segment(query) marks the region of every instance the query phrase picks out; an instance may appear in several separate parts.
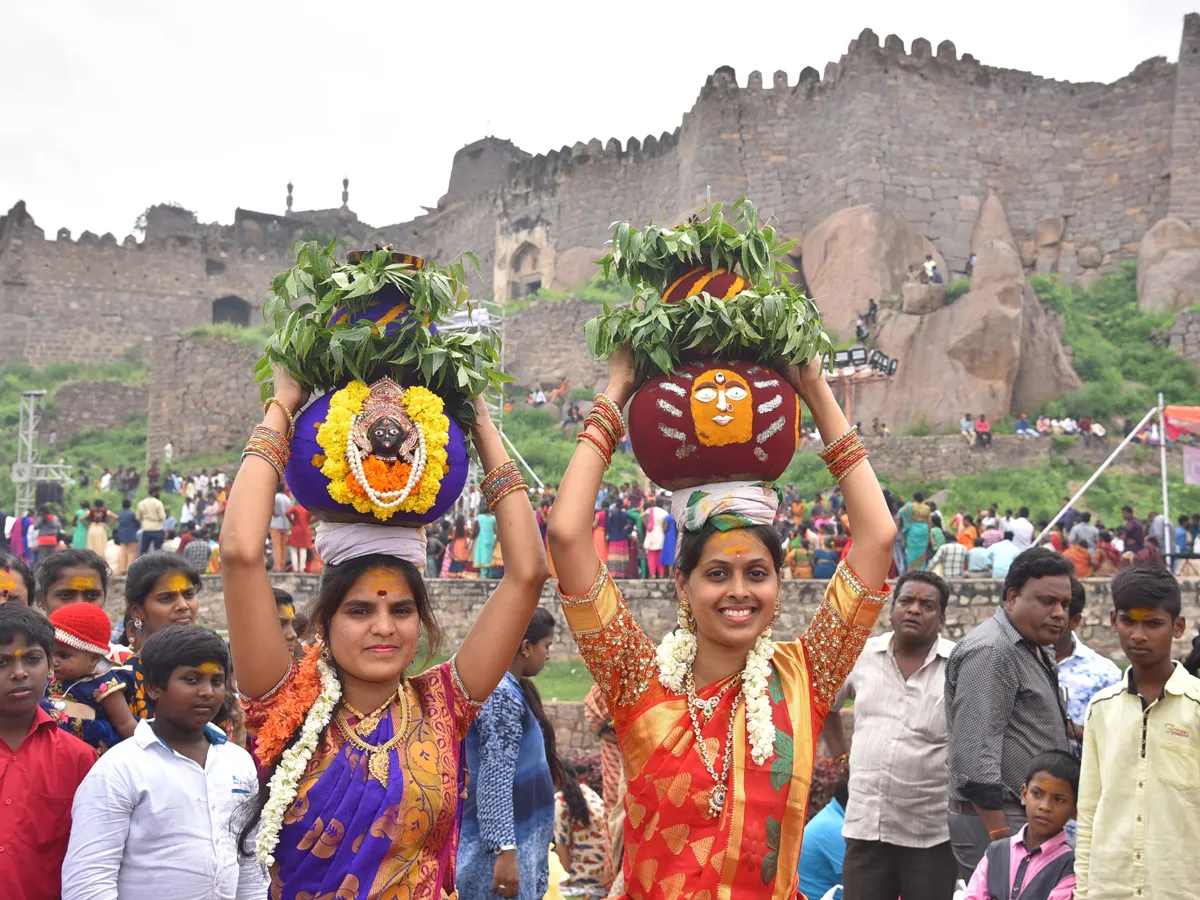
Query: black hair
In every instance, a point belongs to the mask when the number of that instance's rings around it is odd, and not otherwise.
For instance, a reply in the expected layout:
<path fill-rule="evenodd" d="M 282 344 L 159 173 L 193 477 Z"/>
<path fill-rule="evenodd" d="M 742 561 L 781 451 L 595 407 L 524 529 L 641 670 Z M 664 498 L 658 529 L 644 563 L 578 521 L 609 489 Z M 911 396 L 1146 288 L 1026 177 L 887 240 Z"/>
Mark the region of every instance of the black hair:
<path fill-rule="evenodd" d="M 1070 579 L 1072 592 L 1069 607 L 1069 618 L 1074 618 L 1082 614 L 1086 605 L 1086 590 L 1078 578 L 1072 575 Z"/>
<path fill-rule="evenodd" d="M 100 498 L 96 498 L 93 505 L 94 509 L 101 509 L 105 508 L 105 502 Z"/>
<path fill-rule="evenodd" d="M 689 577 L 699 564 L 703 550 L 709 538 L 720 531 L 710 520 L 699 532 L 680 531 L 677 547 L 676 568 L 685 578 Z M 771 525 L 753 525 L 744 529 L 765 545 L 769 553 L 776 574 L 780 573 L 783 563 L 783 551 Z"/>
<path fill-rule="evenodd" d="M 1101 530 L 1098 536 L 1099 540 L 1107 543 L 1112 541 L 1112 533 L 1107 530 Z"/>
<path fill-rule="evenodd" d="M 1121 569 L 1111 582 L 1111 591 L 1114 609 L 1120 610 L 1161 608 L 1169 612 L 1173 620 L 1181 614 L 1181 590 L 1178 582 L 1168 570 L 1160 566 L 1140 564 Z"/>
<path fill-rule="evenodd" d="M 576 768 L 569 760 L 563 759 L 561 763 L 561 780 L 560 787 L 567 810 L 567 817 L 569 821 L 585 828 L 591 824 L 591 813 L 588 807 L 587 801 L 581 789 Z"/>
<path fill-rule="evenodd" d="M 1029 785 L 1038 773 L 1045 773 L 1068 783 L 1071 787 L 1073 793 L 1077 798 L 1080 775 L 1080 761 L 1070 754 L 1059 750 L 1051 750 L 1041 753 L 1033 758 L 1028 766 L 1024 784 Z"/>
<path fill-rule="evenodd" d="M 1003 597 L 1007 599 L 1010 591 L 1020 592 L 1030 580 L 1059 575 L 1072 576 L 1075 571 L 1073 563 L 1052 549 L 1043 546 L 1026 549 L 1013 560 L 1004 582 Z"/>
<path fill-rule="evenodd" d="M 1012 541 L 1014 537 L 1014 532 L 1009 530 L 1004 532 L 1003 533 L 1003 539 L 1008 541 Z"/>
<path fill-rule="evenodd" d="M 274 599 L 277 607 L 285 605 L 294 606 L 294 600 L 292 594 L 285 590 L 278 588 L 273 588 Z"/>
<path fill-rule="evenodd" d="M 1029 509 L 1025 506 L 1021 506 L 1018 510 L 1017 515 L 1021 518 L 1028 518 L 1029 514 Z"/>
<path fill-rule="evenodd" d="M 983 540 L 981 537 L 977 537 L 974 539 L 973 546 L 976 547 L 983 547 Z"/>
<path fill-rule="evenodd" d="M 913 495 L 913 500 L 916 502 L 923 502 L 924 498 L 924 494 L 920 491 L 916 491 Z"/>
<path fill-rule="evenodd" d="M 1129 513 L 1132 517 L 1133 511 L 1131 507 L 1127 505 L 1121 507 L 1121 513 Z"/>
<path fill-rule="evenodd" d="M 553 779 L 562 782 L 562 762 L 557 751 L 556 735 L 554 726 L 547 717 L 538 691 L 531 678 L 523 677 L 518 680 L 524 696 L 543 732 L 545 754 Z M 556 622 L 552 613 L 543 606 L 535 609 L 522 641 L 536 643 L 552 635 L 555 630 Z"/>
<path fill-rule="evenodd" d="M 26 587 L 27 601 L 30 606 L 35 602 L 36 596 L 34 574 L 28 565 L 21 559 L 6 553 L 0 552 L 0 569 L 9 569 L 15 574 L 20 576 Z"/>
<path fill-rule="evenodd" d="M 99 575 L 103 594 L 107 594 L 109 570 L 107 562 L 94 552 L 86 549 L 68 549 L 49 556 L 40 566 L 37 574 L 38 600 L 45 606 L 49 587 L 58 580 L 66 569 L 75 567 L 92 569 Z"/>
<path fill-rule="evenodd" d="M 49 620 L 29 607 L 18 603 L 9 602 L 0 604 L 0 644 L 12 644 L 17 635 L 23 635 L 29 644 L 39 646 L 44 650 L 49 658 L 53 652 L 55 640 L 54 627 Z"/>
<path fill-rule="evenodd" d="M 1190 520 L 1189 516 L 1187 514 L 1179 515 L 1178 524 L 1181 525 L 1186 526 Z"/>
<path fill-rule="evenodd" d="M 131 502 L 128 498 L 122 501 L 122 509 L 131 509 Z"/>
<path fill-rule="evenodd" d="M 202 583 L 199 573 L 187 558 L 178 553 L 159 550 L 140 556 L 130 565 L 126 575 L 125 592 L 125 599 L 127 606 L 143 606 L 155 584 L 162 576 L 172 572 L 177 572 L 185 576 L 198 591 L 201 587 Z"/>
<path fill-rule="evenodd" d="M 896 582 L 892 591 L 893 603 L 899 597 L 902 587 L 911 581 L 927 584 L 938 590 L 942 614 L 946 612 L 950 595 L 950 589 L 948 583 L 941 576 L 930 570 L 918 569 L 908 569 Z"/>
<path fill-rule="evenodd" d="M 1091 513 L 1087 511 L 1082 512 L 1080 517 L 1083 522 L 1090 522 L 1091 518 Z"/>
<path fill-rule="evenodd" d="M 844 778 L 839 778 L 835 783 L 833 793 L 833 798 L 837 800 L 844 810 L 848 803 L 848 780 Z"/>
<path fill-rule="evenodd" d="M 139 655 L 147 684 L 165 689 L 174 670 L 180 667 L 196 667 L 209 662 L 217 662 L 228 676 L 230 668 L 230 655 L 226 643 L 216 632 L 198 625 L 172 624 L 164 627 L 150 636 L 142 647 Z"/>

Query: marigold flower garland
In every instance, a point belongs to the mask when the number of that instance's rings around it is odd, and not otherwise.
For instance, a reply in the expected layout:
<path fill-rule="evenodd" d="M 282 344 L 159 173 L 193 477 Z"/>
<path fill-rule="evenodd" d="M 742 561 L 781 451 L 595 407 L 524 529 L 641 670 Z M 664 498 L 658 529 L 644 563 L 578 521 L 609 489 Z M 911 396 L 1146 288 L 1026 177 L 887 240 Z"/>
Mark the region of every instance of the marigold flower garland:
<path fill-rule="evenodd" d="M 256 840 L 256 859 L 267 868 L 275 864 L 273 852 L 277 845 L 286 812 L 296 798 L 300 781 L 341 696 L 342 688 L 335 671 L 325 660 L 317 656 L 316 667 L 320 677 L 321 689 L 305 716 L 299 738 L 292 747 L 284 751 L 269 782 L 269 796 L 262 813 Z"/>
<path fill-rule="evenodd" d="M 321 471 L 329 480 L 329 491 L 331 498 L 385 522 L 398 512 L 425 513 L 433 506 L 448 468 L 449 421 L 445 414 L 443 400 L 424 387 L 410 386 L 404 390 L 404 408 L 423 437 L 424 463 L 416 472 L 406 463 L 391 464 L 370 456 L 360 462 L 349 459 L 347 448 L 355 417 L 361 413 L 371 389 L 365 383 L 355 381 L 333 394 L 325 420 L 318 431 L 317 442 L 326 453 Z"/>
<path fill-rule="evenodd" d="M 765 764 L 774 753 L 775 730 L 769 695 L 770 662 L 774 651 L 772 630 L 769 626 L 756 640 L 741 674 L 743 686 L 742 691 L 746 704 L 746 725 L 753 761 L 759 765 Z M 675 694 L 685 693 L 687 676 L 695 659 L 697 644 L 695 635 L 688 630 L 684 614 L 681 610 L 678 628 L 666 635 L 658 647 L 656 654 L 660 683 Z"/>

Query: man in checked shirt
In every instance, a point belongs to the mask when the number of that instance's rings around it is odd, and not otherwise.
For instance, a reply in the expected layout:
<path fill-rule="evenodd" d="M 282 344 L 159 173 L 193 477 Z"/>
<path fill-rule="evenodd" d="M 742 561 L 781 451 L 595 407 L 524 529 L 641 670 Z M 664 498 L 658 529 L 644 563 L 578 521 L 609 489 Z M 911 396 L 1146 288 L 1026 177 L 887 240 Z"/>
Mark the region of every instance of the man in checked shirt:
<path fill-rule="evenodd" d="M 1052 647 L 1068 624 L 1074 567 L 1070 561 L 1046 547 L 1028 549 L 1015 558 L 1004 582 L 1002 606 L 993 617 L 972 630 L 954 649 L 946 668 L 945 700 L 949 739 L 949 834 L 954 853 L 964 878 L 969 878 L 991 842 L 1014 834 L 1026 821 L 1020 788 L 1032 758 L 1048 750 L 1070 751 L 1067 713 L 1060 690 Z"/>

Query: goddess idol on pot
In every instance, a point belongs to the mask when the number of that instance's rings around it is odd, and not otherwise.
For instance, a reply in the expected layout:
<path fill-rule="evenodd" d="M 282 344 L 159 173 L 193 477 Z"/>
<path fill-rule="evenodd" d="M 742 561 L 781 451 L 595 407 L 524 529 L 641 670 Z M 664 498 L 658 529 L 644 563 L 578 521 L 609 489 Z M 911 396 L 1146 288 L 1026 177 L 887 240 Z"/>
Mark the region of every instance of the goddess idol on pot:
<path fill-rule="evenodd" d="M 548 573 L 544 552 L 524 481 L 504 449 L 480 393 L 499 381 L 497 336 L 439 333 L 435 323 L 449 320 L 466 299 L 461 264 L 437 268 L 416 257 L 376 249 L 339 262 L 331 247 L 298 244 L 297 265 L 277 277 L 263 312 L 276 329 L 257 371 L 266 386 L 264 418 L 251 434 L 229 499 L 221 536 L 222 572 L 230 640 L 255 753 L 264 774 L 263 788 L 246 808 L 239 848 L 268 866 L 273 900 L 334 896 L 346 900 L 454 896 L 454 867 L 463 781 L 462 742 L 471 721 L 511 664 Z M 422 574 L 425 562 L 424 524 L 434 521 L 459 497 L 465 479 L 468 431 L 487 475 L 482 484 L 507 551 L 505 573 L 451 660 L 411 677 L 441 649 L 438 622 Z M 277 485 L 285 477 L 296 498 L 321 519 L 315 544 L 326 565 L 310 611 L 316 642 L 302 662 L 293 662 L 284 640 L 264 559 L 264 545 Z"/>
<path fill-rule="evenodd" d="M 610 385 L 596 400 L 558 494 L 548 533 L 563 610 L 584 659 L 608 703 L 626 766 L 624 896 L 636 900 L 794 899 L 799 896 L 797 870 L 817 739 L 835 696 L 861 651 L 885 599 L 895 527 L 858 435 L 848 424 L 823 376 L 823 358 L 831 349 L 812 303 L 788 284 L 779 256 L 787 249 L 745 200 L 737 202 L 726 222 L 718 205 L 679 228 L 618 226 L 604 267 L 634 287 L 632 305 L 610 312 L 587 326 L 593 352 L 609 359 Z M 617 443 L 627 427 L 635 454 L 650 479 L 673 491 L 672 512 L 680 534 L 674 575 L 679 625 L 657 645 L 634 620 L 618 586 L 595 555 L 590 535 L 594 502 Z M 822 456 L 843 492 L 854 540 L 851 551 L 827 586 L 823 601 L 800 634 L 774 634 L 782 603 L 782 548 L 773 526 L 780 497 L 775 484 L 797 449 L 801 400 L 827 443 Z"/>

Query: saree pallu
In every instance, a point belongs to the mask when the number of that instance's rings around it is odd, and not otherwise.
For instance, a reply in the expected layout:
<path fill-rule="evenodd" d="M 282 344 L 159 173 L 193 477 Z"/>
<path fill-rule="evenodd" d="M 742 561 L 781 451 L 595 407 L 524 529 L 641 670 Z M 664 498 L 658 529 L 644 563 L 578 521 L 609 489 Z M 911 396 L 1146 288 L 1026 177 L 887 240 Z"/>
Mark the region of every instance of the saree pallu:
<path fill-rule="evenodd" d="M 626 801 L 624 881 L 627 900 L 792 900 L 798 896 L 798 864 L 817 740 L 828 709 L 860 653 L 888 593 L 868 590 L 843 562 L 828 585 L 825 598 L 799 640 L 776 643 L 768 686 L 775 729 L 774 754 L 759 766 L 750 757 L 744 709 L 730 689 L 700 734 L 720 773 L 731 712 L 735 722 L 725 811 L 715 820 L 706 814 L 713 783 L 698 754 L 684 697 L 667 691 L 658 680 L 655 646 L 633 620 L 618 589 L 602 566 L 592 591 L 579 597 L 562 596 L 563 609 L 583 658 L 606 699 L 620 740 L 628 786 Z M 705 686 L 698 695 L 709 699 L 721 689 L 725 682 Z"/>
<path fill-rule="evenodd" d="M 271 873 L 270 900 L 307 900 L 326 897 L 341 900 L 435 900 L 454 891 L 455 863 L 465 775 L 461 752 L 462 742 L 476 711 L 455 687 L 448 662 L 403 683 L 409 705 L 409 736 L 388 753 L 389 776 L 385 787 L 369 775 L 365 754 L 348 743 L 334 721 L 326 729 L 300 783 L 297 796 L 286 813 Z M 393 738 L 403 718 L 396 702 L 365 741 L 375 746 Z M 247 728 L 254 734 L 270 710 L 270 700 L 247 703 Z"/>

